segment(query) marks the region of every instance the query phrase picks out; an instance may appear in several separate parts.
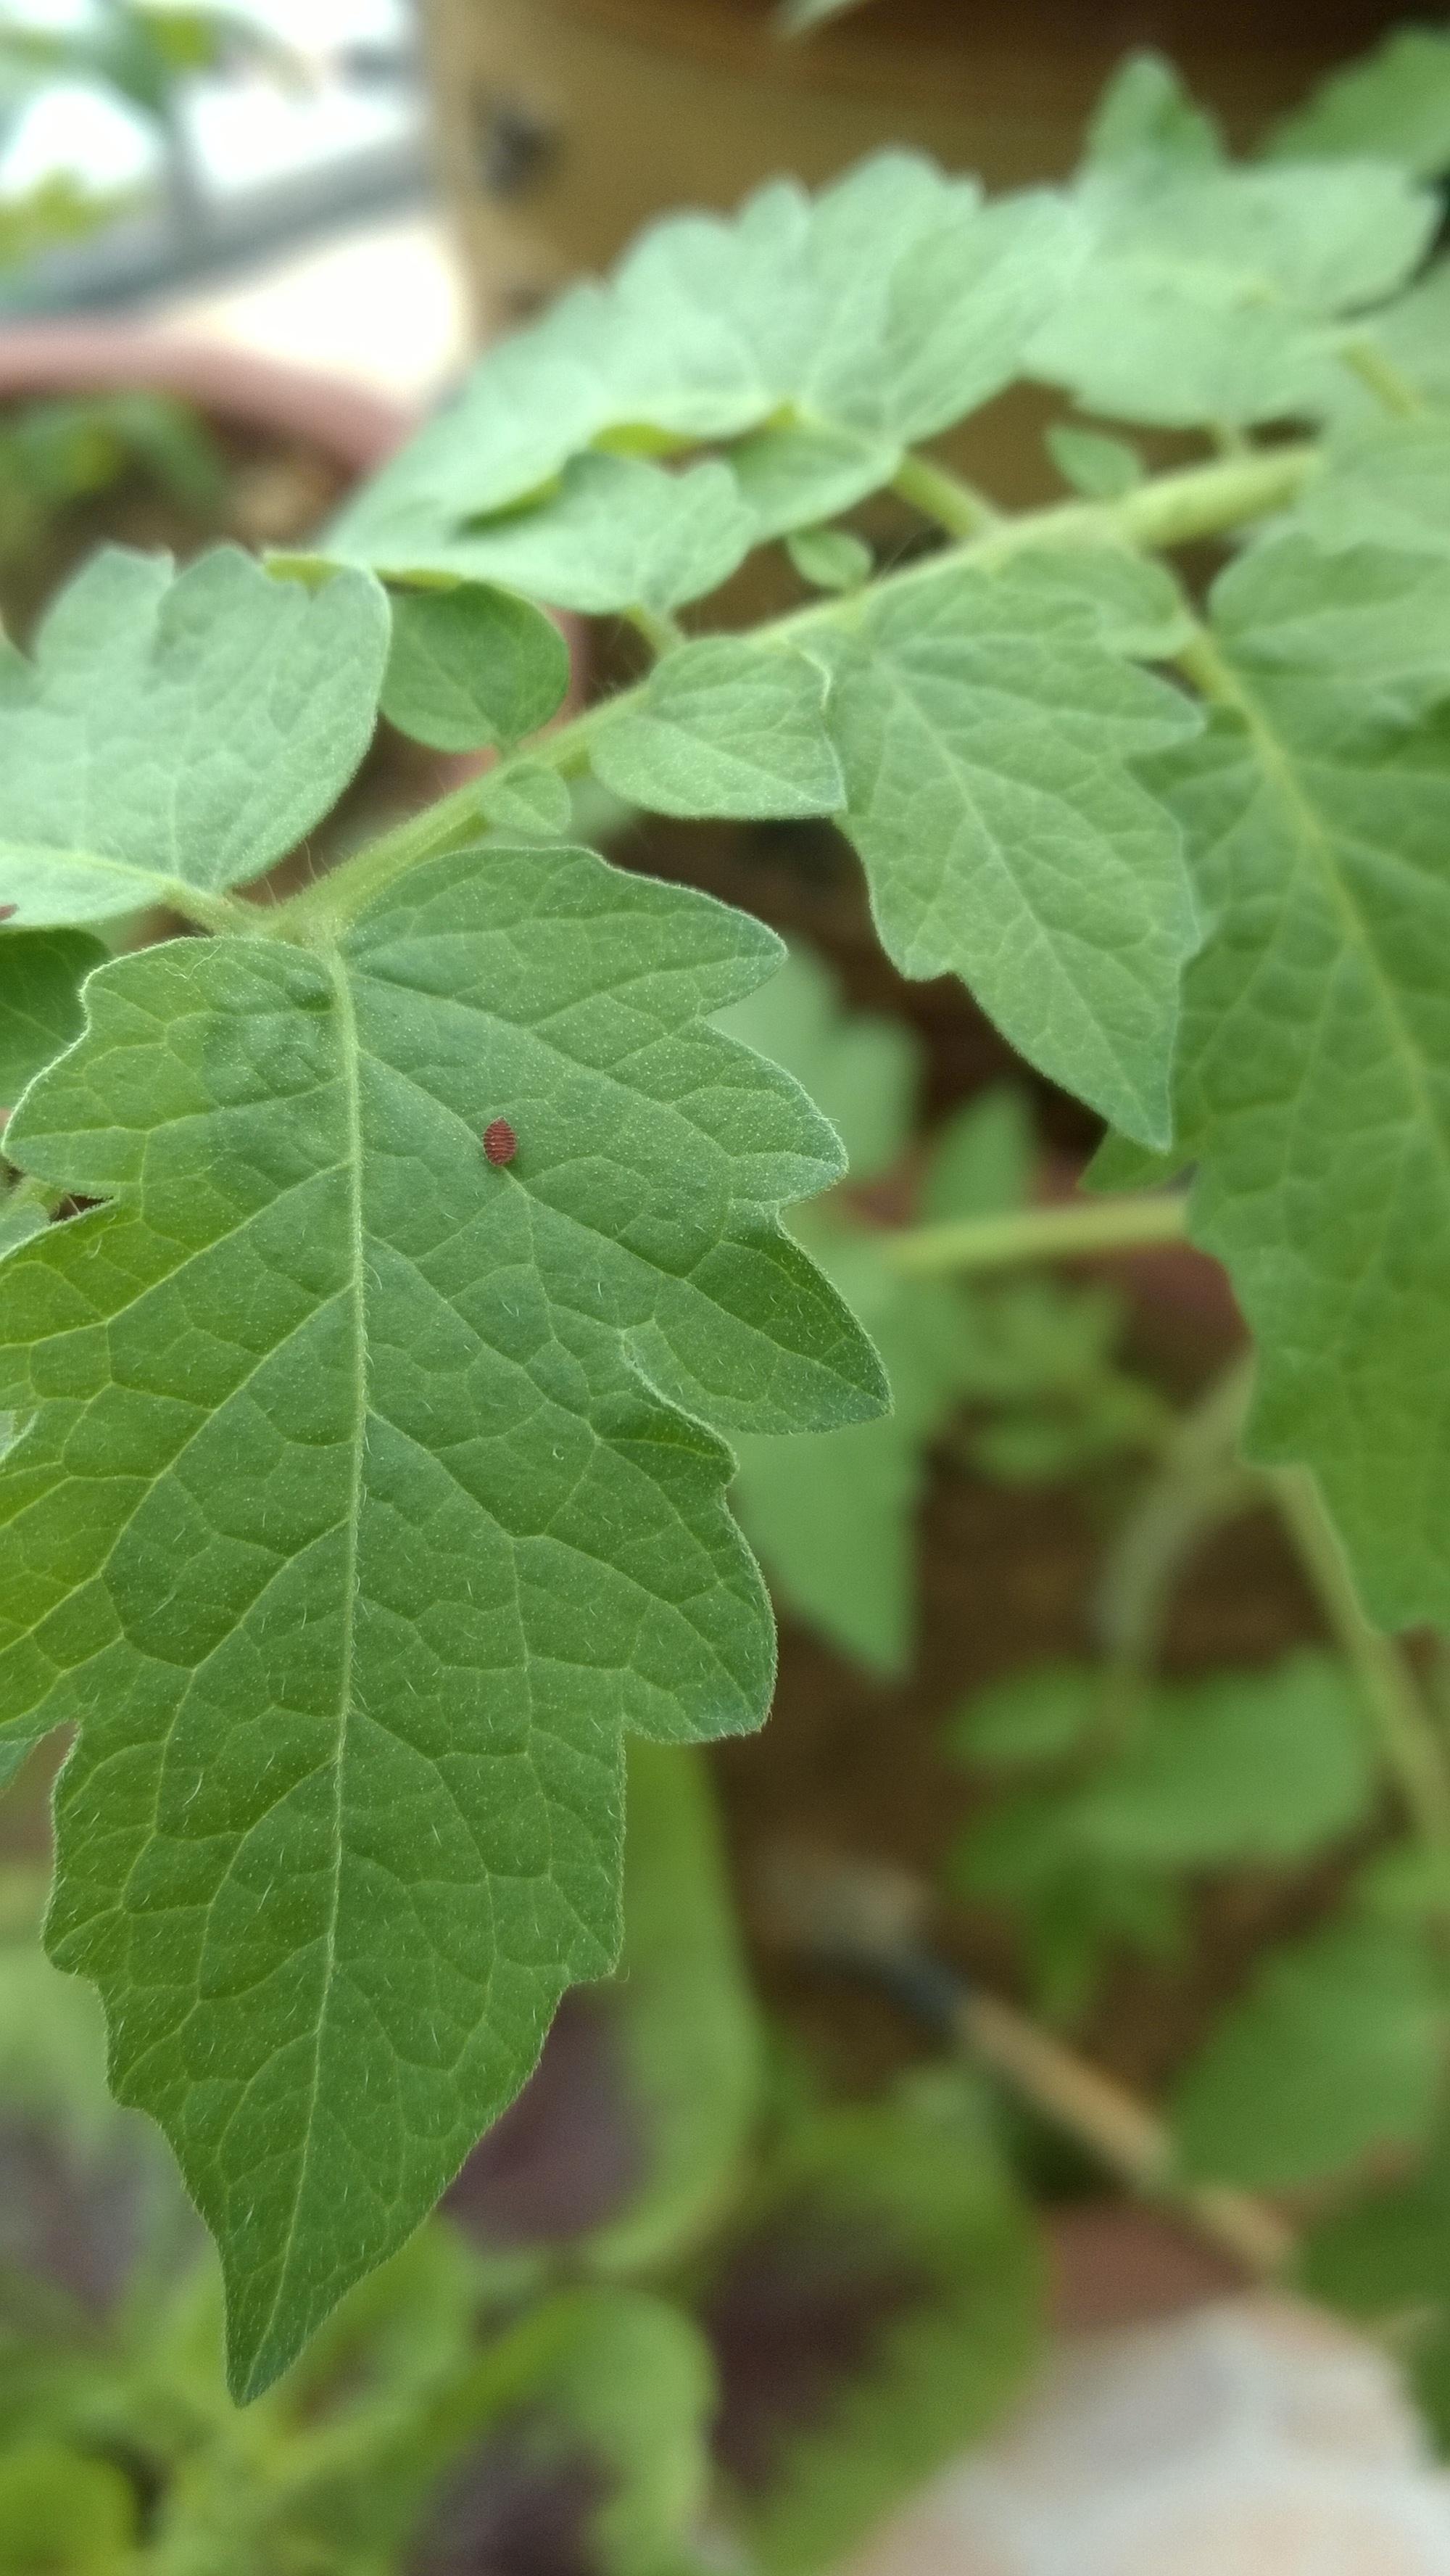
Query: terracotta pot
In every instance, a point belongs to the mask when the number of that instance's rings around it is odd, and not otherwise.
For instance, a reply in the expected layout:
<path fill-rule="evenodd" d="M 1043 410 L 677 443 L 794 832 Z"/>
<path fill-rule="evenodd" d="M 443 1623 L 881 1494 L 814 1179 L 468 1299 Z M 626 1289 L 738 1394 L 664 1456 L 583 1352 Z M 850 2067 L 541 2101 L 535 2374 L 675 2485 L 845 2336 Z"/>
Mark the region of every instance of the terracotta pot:
<path fill-rule="evenodd" d="M 1404 20 L 1396 0 L 1228 0 L 1209 10 L 1197 0 L 971 0 L 872 0 L 803 42 L 783 42 L 773 30 L 775 0 L 425 0 L 443 173 L 459 217 L 481 311 L 494 321 L 519 313 L 562 276 L 607 264 L 641 223 L 678 204 L 730 205 L 760 180 L 791 170 L 815 184 L 882 143 L 912 144 L 999 187 L 1061 174 L 1074 163 L 1091 104 L 1116 62 L 1133 47 L 1154 46 L 1179 60 L 1197 88 L 1244 138 L 1295 101 L 1318 74 Z"/>

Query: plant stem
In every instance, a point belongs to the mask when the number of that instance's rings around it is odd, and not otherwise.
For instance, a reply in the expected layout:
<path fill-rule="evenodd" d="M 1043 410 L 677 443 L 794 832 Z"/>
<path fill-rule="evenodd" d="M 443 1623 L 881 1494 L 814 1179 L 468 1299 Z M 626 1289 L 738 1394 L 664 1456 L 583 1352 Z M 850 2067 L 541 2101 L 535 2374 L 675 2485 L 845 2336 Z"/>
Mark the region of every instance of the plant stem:
<path fill-rule="evenodd" d="M 676 651 L 689 640 L 686 630 L 672 614 L 637 605 L 626 612 L 626 620 L 647 643 L 655 659 L 659 660 Z"/>
<path fill-rule="evenodd" d="M 879 578 L 866 589 L 816 600 L 755 631 L 751 640 L 762 649 L 790 649 L 815 633 L 853 626 L 869 601 L 956 577 L 965 567 L 995 568 L 1033 547 L 1064 544 L 1167 548 L 1237 527 L 1290 505 L 1321 466 L 1320 450 L 1311 445 L 1293 445 L 1210 462 L 1156 478 L 1111 502 L 1072 501 L 1008 518 L 961 542 Z M 247 926 L 285 937 L 311 937 L 318 928 L 342 926 L 396 879 L 435 854 L 467 843 L 481 828 L 476 787 L 468 786 L 445 797 L 418 817 L 355 854 L 325 877 L 266 914 L 254 914 Z M 516 757 L 574 773 L 586 767 L 591 733 L 602 718 L 639 696 L 631 690 L 530 742 Z"/>
<path fill-rule="evenodd" d="M 1094 1749 L 1117 1743 L 1131 1727 L 1157 1662 L 1174 1586 L 1187 1561 L 1210 1531 L 1260 1500 L 1259 1477 L 1239 1460 L 1238 1449 L 1252 1388 L 1253 1361 L 1235 1360 L 1213 1383 L 1194 1409 L 1177 1423 L 1165 1447 L 1162 1465 L 1109 1549 L 1098 1587 L 1094 1621 L 1104 1650 L 1102 1724 Z"/>
<path fill-rule="evenodd" d="M 1146 1195 L 1036 1207 L 1004 1215 L 962 1220 L 909 1230 L 882 1238 L 884 1255 L 892 1267 L 910 1276 L 981 1273 L 1041 1261 L 1178 1243 L 1187 1239 L 1187 1197 Z"/>
<path fill-rule="evenodd" d="M 1405 1654 L 1397 1641 L 1371 1625 L 1363 1610 L 1344 1551 L 1311 1474 L 1298 1467 L 1266 1470 L 1265 1481 L 1334 1638 L 1356 1674 L 1380 1738 L 1385 1764 L 1421 1841 L 1439 1850 L 1450 1844 L 1450 1762 Z"/>
<path fill-rule="evenodd" d="M 1004 525 L 1003 515 L 992 502 L 969 483 L 920 456 L 907 455 L 894 478 L 892 488 L 903 499 L 956 538 L 971 538 L 984 530 Z"/>
<path fill-rule="evenodd" d="M 1386 410 L 1399 417 L 1414 417 L 1425 410 L 1425 403 L 1417 390 L 1368 338 L 1354 338 L 1343 344 L 1341 354 L 1346 364 L 1377 397 Z"/>

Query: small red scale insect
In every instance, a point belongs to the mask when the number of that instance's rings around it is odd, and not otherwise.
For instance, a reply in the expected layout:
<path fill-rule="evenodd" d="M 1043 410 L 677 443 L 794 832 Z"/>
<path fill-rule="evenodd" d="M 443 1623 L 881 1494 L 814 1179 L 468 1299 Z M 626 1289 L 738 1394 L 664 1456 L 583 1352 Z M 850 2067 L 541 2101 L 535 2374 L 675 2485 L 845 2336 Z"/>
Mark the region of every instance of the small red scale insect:
<path fill-rule="evenodd" d="M 508 1121 L 500 1118 L 491 1122 L 483 1132 L 482 1142 L 484 1153 L 490 1165 L 497 1167 L 506 1165 L 512 1161 L 517 1151 L 518 1143 L 516 1133 Z"/>

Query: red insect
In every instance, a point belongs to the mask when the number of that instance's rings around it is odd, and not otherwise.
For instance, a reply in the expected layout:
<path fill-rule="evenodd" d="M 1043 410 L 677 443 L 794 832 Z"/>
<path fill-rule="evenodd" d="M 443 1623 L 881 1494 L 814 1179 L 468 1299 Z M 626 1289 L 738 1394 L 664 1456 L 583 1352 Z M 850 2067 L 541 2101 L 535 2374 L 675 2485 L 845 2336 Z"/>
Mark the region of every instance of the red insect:
<path fill-rule="evenodd" d="M 516 1134 L 510 1123 L 501 1118 L 492 1121 L 484 1131 L 482 1140 L 484 1153 L 489 1163 L 494 1166 L 508 1165 L 517 1153 L 518 1141 Z"/>

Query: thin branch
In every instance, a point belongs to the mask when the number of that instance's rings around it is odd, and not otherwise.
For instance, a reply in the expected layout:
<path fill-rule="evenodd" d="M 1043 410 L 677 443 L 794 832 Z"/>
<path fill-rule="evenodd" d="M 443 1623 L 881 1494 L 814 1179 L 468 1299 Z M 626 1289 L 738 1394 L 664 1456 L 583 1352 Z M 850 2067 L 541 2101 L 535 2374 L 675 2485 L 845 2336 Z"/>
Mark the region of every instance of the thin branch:
<path fill-rule="evenodd" d="M 1087 1200 L 905 1230 L 881 1238 L 883 1254 L 892 1267 L 909 1276 L 978 1274 L 1044 1261 L 1175 1244 L 1187 1240 L 1187 1197 L 1146 1194 L 1115 1199 Z"/>

